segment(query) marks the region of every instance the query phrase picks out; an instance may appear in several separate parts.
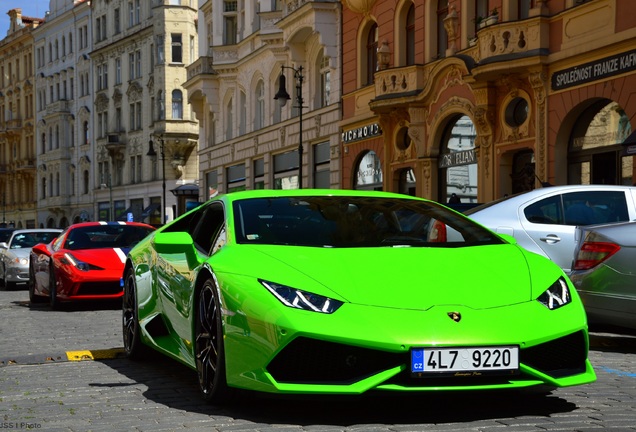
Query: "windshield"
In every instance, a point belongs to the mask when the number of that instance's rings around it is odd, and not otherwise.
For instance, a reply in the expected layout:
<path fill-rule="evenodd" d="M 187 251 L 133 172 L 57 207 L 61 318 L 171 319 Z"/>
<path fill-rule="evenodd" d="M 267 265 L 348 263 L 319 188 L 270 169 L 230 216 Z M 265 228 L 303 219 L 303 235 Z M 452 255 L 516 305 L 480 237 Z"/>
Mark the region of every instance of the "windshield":
<path fill-rule="evenodd" d="M 14 235 L 11 241 L 10 249 L 16 249 L 31 248 L 35 245 L 41 243 L 49 243 L 55 238 L 59 235 L 59 232 L 26 232 L 24 233 L 18 233 Z"/>
<path fill-rule="evenodd" d="M 73 229 L 69 234 L 65 247 L 71 250 L 111 248 L 131 248 L 150 233 L 153 229 L 141 226 L 129 225 L 95 225 Z"/>
<path fill-rule="evenodd" d="M 435 203 L 407 199 L 391 198 L 340 196 L 307 196 L 303 197 L 287 197 L 259 198 L 236 201 L 233 206 L 237 242 L 243 244 L 264 244 L 327 247 L 402 247 L 407 246 L 456 247 L 504 243 L 499 237 L 468 219 Z"/>

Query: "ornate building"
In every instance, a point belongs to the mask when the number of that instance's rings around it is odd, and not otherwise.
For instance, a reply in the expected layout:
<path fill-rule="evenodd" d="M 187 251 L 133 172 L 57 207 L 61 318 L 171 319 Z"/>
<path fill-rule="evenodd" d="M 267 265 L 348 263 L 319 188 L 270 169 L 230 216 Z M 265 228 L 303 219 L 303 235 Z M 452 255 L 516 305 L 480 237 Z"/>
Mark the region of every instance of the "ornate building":
<path fill-rule="evenodd" d="M 186 65 L 194 61 L 198 51 L 197 22 L 197 9 L 192 0 L 92 0 L 93 49 L 90 54 L 93 70 L 92 79 L 94 102 L 92 113 L 95 151 L 92 175 L 96 178 L 94 191 L 97 219 L 133 220 L 159 224 L 185 211 L 191 201 L 198 202 L 198 124 L 189 105 L 182 85 L 186 80 Z"/>
<path fill-rule="evenodd" d="M 13 226 L 19 228 L 36 228 L 36 176 L 35 101 L 35 75 L 33 65 L 33 32 L 44 20 L 22 16 L 21 8 L 9 10 L 10 24 L 6 37 L 0 41 L 0 209 L 1 215 L 0 226 Z"/>
<path fill-rule="evenodd" d="M 90 2 L 86 0 L 52 0 L 44 23 L 34 31 L 34 57 L 36 73 L 35 85 L 37 162 L 37 191 L 38 227 L 65 227 L 69 224 L 94 219 L 92 190 L 94 183 L 91 173 L 93 156 L 92 133 L 92 93 L 90 59 L 91 41 Z"/>
<path fill-rule="evenodd" d="M 631 3 L 623 0 L 564 1 L 470 0 L 343 0 L 343 53 L 342 188 L 371 188 L 402 192 L 446 202 L 455 193 L 464 202 L 483 202 L 546 184 L 589 183 L 633 184 L 636 179 L 634 156 L 636 150 L 626 144 L 636 118 L 636 22 L 632 18 Z"/>
<path fill-rule="evenodd" d="M 277 1 L 249 1 L 207 0 L 201 7 L 203 18 L 200 26 L 201 58 L 188 67 L 188 80 L 185 85 L 190 95 L 189 100 L 199 119 L 202 128 L 199 152 L 201 180 L 205 186 L 203 199 L 218 192 L 226 192 L 243 189 L 312 187 L 338 188 L 340 184 L 339 124 L 340 116 L 340 73 L 341 7 L 338 1 L 281 0 Z M 289 98 L 289 103 L 282 107 L 282 103 Z"/>

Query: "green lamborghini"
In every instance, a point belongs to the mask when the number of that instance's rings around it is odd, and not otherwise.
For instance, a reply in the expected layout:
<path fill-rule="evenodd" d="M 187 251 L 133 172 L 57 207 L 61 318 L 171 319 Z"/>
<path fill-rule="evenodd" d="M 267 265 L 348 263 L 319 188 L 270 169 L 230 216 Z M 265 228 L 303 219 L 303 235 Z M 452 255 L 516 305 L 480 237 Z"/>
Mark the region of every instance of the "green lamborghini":
<path fill-rule="evenodd" d="M 253 190 L 219 195 L 149 235 L 129 253 L 124 271 L 123 338 L 126 355 L 134 360 L 158 352 L 178 360 L 197 372 L 200 391 L 206 400 L 223 403 L 240 389 L 283 394 L 360 394 L 372 391 L 398 392 L 455 391 L 540 387 L 544 390 L 589 383 L 597 378 L 588 358 L 587 318 L 577 293 L 561 269 L 547 259 L 518 247 L 513 238 L 496 234 L 460 214 L 434 202 L 394 193 L 342 190 L 306 190 Z"/>

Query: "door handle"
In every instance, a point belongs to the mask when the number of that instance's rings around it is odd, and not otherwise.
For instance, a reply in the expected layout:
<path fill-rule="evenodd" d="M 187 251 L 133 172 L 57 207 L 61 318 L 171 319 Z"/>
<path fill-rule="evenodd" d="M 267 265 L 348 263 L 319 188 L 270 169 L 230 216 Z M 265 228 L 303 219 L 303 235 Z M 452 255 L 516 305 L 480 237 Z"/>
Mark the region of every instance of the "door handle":
<path fill-rule="evenodd" d="M 540 240 L 550 244 L 553 244 L 558 242 L 561 241 L 560 237 L 556 235 L 552 234 L 548 234 L 548 235 L 544 237 L 540 237 Z"/>

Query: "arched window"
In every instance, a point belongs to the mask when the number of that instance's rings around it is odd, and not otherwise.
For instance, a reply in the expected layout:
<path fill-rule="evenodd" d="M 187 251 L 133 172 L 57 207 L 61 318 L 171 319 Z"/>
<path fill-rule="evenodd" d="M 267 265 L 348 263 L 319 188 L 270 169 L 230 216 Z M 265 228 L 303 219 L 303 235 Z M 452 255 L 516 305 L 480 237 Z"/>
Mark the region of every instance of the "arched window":
<path fill-rule="evenodd" d="M 478 181 L 478 168 L 475 150 L 476 129 L 471 119 L 465 115 L 458 115 L 451 120 L 445 130 L 441 145 L 439 179 L 440 189 L 439 194 L 440 202 L 447 202 L 451 197 L 463 203 L 477 203 Z"/>
<path fill-rule="evenodd" d="M 165 118 L 165 104 L 163 92 L 159 89 L 157 100 L 157 107 L 158 119 L 160 120 L 164 120 Z"/>
<path fill-rule="evenodd" d="M 83 194 L 88 194 L 89 192 L 89 172 L 88 170 L 84 170 L 83 173 Z"/>
<path fill-rule="evenodd" d="M 264 85 L 263 81 L 259 80 L 256 87 L 255 94 L 255 116 L 254 129 L 258 130 L 264 127 L 265 106 Z"/>
<path fill-rule="evenodd" d="M 406 18 L 406 64 L 411 65 L 415 64 L 415 9 L 413 4 L 410 5 Z"/>
<path fill-rule="evenodd" d="M 232 99 L 230 99 L 227 104 L 226 109 L 226 128 L 225 132 L 226 140 L 229 140 L 233 138 L 233 106 Z"/>
<path fill-rule="evenodd" d="M 239 135 L 243 135 L 246 133 L 247 113 L 247 98 L 245 92 L 241 91 L 239 93 L 240 110 L 239 115 Z"/>
<path fill-rule="evenodd" d="M 374 80 L 374 74 L 377 68 L 377 59 L 378 37 L 378 26 L 374 23 L 369 29 L 366 39 L 366 54 L 365 75 L 363 78 L 363 85 L 368 85 L 373 84 Z"/>
<path fill-rule="evenodd" d="M 437 58 L 441 58 L 445 57 L 447 46 L 448 48 L 448 39 L 446 31 L 444 27 L 444 20 L 448 14 L 448 0 L 438 0 L 437 13 Z"/>
<path fill-rule="evenodd" d="M 83 124 L 83 144 L 89 144 L 89 125 L 88 121 L 85 121 Z"/>
<path fill-rule="evenodd" d="M 316 98 L 316 104 L 315 108 L 320 108 L 329 105 L 331 89 L 331 77 L 330 58 L 324 54 L 324 49 L 317 58 L 316 64 L 317 78 L 317 83 L 318 87 L 315 92 Z"/>
<path fill-rule="evenodd" d="M 172 115 L 173 119 L 183 119 L 183 98 L 181 90 L 176 89 L 172 91 Z"/>
<path fill-rule="evenodd" d="M 354 180 L 354 189 L 365 190 L 383 190 L 383 179 L 381 161 L 375 152 L 370 151 L 361 158 L 356 170 L 356 177 Z"/>

